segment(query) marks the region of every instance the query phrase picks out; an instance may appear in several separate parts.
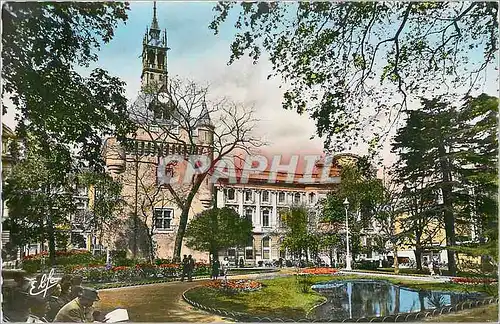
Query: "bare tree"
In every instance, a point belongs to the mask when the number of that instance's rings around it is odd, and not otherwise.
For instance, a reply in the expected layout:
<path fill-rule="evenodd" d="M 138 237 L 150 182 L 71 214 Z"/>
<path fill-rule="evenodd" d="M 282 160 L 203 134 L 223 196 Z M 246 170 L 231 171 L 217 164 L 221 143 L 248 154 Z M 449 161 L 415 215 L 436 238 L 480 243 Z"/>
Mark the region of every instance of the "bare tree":
<path fill-rule="evenodd" d="M 255 148 L 260 147 L 264 143 L 251 133 L 257 121 L 253 116 L 253 110 L 225 98 L 207 102 L 208 86 L 201 86 L 192 81 L 173 78 L 166 84 L 152 83 L 143 89 L 138 98 L 129 110 L 130 117 L 138 124 L 138 130 L 133 139 L 126 144 L 128 156 L 134 156 L 135 164 L 150 164 L 159 171 L 154 184 L 143 182 L 149 192 L 143 212 L 151 212 L 158 199 L 162 203 L 174 203 L 181 211 L 173 254 L 174 259 L 180 259 L 182 244 L 192 204 L 196 197 L 208 207 L 212 202 L 213 185 L 210 183 L 208 175 L 214 175 L 216 164 L 240 151 L 251 155 Z M 205 156 L 207 160 L 201 161 L 195 157 Z M 139 203 L 135 208 L 134 215 L 138 215 Z M 176 161 L 168 160 L 174 156 L 178 157 Z M 138 196 L 134 201 L 142 201 Z M 142 187 L 137 183 L 136 188 Z"/>

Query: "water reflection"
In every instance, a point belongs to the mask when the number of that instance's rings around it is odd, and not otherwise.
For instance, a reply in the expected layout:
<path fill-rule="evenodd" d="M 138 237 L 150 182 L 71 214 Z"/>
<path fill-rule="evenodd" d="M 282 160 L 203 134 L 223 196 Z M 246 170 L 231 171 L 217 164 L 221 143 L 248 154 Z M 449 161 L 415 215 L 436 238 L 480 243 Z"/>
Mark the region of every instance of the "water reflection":
<path fill-rule="evenodd" d="M 312 286 L 312 289 L 322 294 L 328 298 L 327 302 L 317 308 L 312 312 L 311 317 L 316 319 L 343 320 L 347 318 L 353 318 L 381 316 L 387 316 L 402 313 L 407 313 L 428 310 L 456 304 L 465 300 L 477 299 L 481 295 L 475 294 L 464 294 L 447 292 L 429 291 L 420 291 L 397 286 L 385 281 L 373 280 L 352 280 L 346 281 L 333 281 Z"/>

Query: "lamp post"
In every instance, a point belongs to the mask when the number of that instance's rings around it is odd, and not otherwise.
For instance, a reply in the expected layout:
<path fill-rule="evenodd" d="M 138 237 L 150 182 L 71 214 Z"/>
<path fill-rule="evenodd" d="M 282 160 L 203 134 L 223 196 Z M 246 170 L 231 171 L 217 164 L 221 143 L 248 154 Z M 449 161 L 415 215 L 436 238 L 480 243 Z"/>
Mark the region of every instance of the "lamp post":
<path fill-rule="evenodd" d="M 346 198 L 343 203 L 344 207 L 345 207 L 346 217 L 346 270 L 352 270 L 351 265 L 350 245 L 349 238 L 349 233 L 348 214 L 349 202 L 347 198 Z"/>

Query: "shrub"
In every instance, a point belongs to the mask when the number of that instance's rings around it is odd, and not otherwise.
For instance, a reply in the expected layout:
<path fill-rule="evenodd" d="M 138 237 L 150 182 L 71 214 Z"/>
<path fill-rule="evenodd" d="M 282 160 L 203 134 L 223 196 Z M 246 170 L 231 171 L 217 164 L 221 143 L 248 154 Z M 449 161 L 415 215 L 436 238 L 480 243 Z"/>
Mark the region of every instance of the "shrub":
<path fill-rule="evenodd" d="M 352 265 L 354 265 L 354 269 L 367 270 L 377 270 L 378 268 L 379 262 L 377 261 L 361 260 L 363 261 L 356 262 Z"/>
<path fill-rule="evenodd" d="M 171 259 L 164 259 L 158 258 L 157 260 L 156 258 L 154 263 L 159 266 L 160 265 L 164 264 L 168 264 L 173 263 Z"/>
<path fill-rule="evenodd" d="M 297 278 L 296 282 L 298 290 L 302 293 L 306 293 L 310 292 L 310 288 L 313 284 L 313 282 L 310 274 L 300 274 L 295 277 Z"/>
<path fill-rule="evenodd" d="M 69 251 L 56 251 L 56 265 L 64 266 L 64 268 L 74 265 L 104 264 L 106 258 L 101 256 L 95 258 L 89 251 L 85 250 L 71 250 Z M 29 255 L 24 257 L 22 263 L 22 268 L 29 273 L 34 273 L 40 270 L 42 267 L 43 259 L 47 264 L 49 255 L 48 252 L 44 252 L 34 255 Z"/>

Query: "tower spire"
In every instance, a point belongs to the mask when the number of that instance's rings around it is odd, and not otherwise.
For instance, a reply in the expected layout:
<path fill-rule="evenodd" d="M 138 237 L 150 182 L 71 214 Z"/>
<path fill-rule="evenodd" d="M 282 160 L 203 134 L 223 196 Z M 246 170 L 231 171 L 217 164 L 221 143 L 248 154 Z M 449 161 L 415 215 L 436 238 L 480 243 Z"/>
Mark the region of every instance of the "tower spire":
<path fill-rule="evenodd" d="M 157 19 L 156 10 L 156 1 L 154 1 L 153 12 L 153 18 L 152 22 L 151 29 L 159 30 L 159 27 Z"/>

